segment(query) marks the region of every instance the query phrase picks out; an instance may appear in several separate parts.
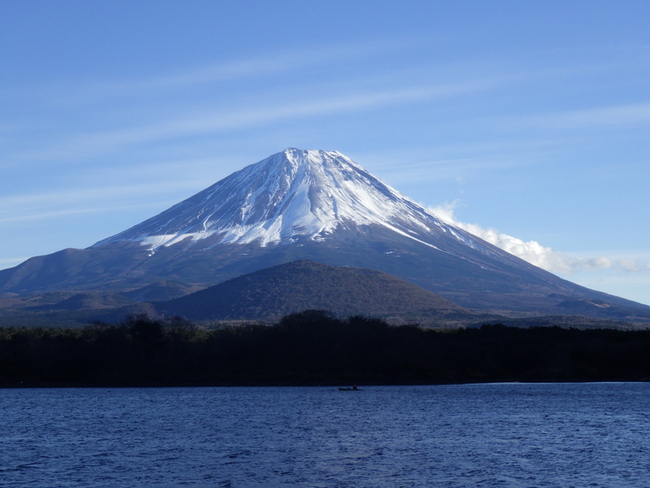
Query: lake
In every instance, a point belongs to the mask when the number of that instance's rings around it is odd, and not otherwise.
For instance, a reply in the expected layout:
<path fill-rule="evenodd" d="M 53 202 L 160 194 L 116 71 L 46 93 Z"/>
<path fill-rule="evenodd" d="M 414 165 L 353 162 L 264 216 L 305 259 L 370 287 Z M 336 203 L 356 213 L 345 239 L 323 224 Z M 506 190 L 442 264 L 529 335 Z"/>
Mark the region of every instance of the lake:
<path fill-rule="evenodd" d="M 574 383 L 570 384 L 499 384 L 362 387 L 361 391 L 343 391 L 330 387 L 106 388 L 34 389 L 0 389 L 0 487 L 129 487 L 446 487 L 650 487 L 650 383 Z"/>

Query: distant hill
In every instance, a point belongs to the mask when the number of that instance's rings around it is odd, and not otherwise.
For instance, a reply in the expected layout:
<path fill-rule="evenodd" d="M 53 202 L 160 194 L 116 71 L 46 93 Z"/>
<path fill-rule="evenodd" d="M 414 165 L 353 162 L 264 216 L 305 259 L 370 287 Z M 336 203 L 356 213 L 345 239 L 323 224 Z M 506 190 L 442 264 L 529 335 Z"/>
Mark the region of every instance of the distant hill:
<path fill-rule="evenodd" d="M 288 314 L 310 309 L 326 310 L 340 316 L 359 315 L 374 316 L 420 312 L 441 316 L 453 314 L 470 315 L 469 311 L 436 294 L 391 275 L 376 270 L 331 266 L 307 260 L 301 260 L 268 268 L 241 276 L 186 296 L 156 305 L 159 310 L 164 313 L 181 315 L 191 320 L 234 320 L 239 319 L 262 320 L 273 320 Z"/>
<path fill-rule="evenodd" d="M 140 302 L 165 301 L 175 299 L 203 289 L 204 287 L 190 285 L 185 283 L 169 280 L 156 282 L 141 288 L 120 293 L 124 296 L 132 300 Z"/>
<path fill-rule="evenodd" d="M 27 307 L 26 310 L 34 311 L 45 310 L 71 310 L 69 311 L 83 310 L 112 309 L 132 305 L 133 301 L 119 294 L 113 293 L 104 293 L 80 292 L 55 302 L 57 294 L 51 293 L 40 297 L 43 299 L 49 295 L 52 297 L 49 304 L 45 299 L 44 303 Z M 61 292 L 59 295 L 64 296 Z"/>

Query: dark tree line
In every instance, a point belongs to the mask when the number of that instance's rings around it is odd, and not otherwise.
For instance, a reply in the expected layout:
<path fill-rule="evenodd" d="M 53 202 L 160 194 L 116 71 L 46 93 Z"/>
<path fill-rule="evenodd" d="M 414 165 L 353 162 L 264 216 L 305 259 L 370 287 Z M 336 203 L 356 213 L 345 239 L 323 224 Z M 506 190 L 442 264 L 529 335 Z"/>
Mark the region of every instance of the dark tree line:
<path fill-rule="evenodd" d="M 545 327 L 527 329 L 490 325 L 475 329 L 441 331 L 409 326 L 391 327 L 381 320 L 358 316 L 340 320 L 321 310 L 288 315 L 275 325 L 244 325 L 215 330 L 202 330 L 180 319 L 156 320 L 143 316 L 131 317 L 116 325 L 96 324 L 82 329 L 0 328 L 0 386 L 251 385 L 287 385 L 440 383 L 506 381 L 632 381 L 650 379 L 650 331 L 624 331 L 607 329 L 585 330 Z"/>

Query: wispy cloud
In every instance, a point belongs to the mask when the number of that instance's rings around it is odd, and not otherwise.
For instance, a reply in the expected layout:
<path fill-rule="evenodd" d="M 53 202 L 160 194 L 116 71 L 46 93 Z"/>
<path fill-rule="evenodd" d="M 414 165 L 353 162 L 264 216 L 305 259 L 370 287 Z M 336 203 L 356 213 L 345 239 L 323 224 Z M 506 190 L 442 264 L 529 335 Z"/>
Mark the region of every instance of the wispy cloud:
<path fill-rule="evenodd" d="M 176 71 L 130 79 L 122 79 L 91 81 L 74 85 L 72 90 L 69 83 L 46 86 L 39 85 L 36 91 L 34 86 L 15 88 L 11 92 L 0 93 L 0 97 L 15 97 L 19 94 L 36 97 L 47 97 L 52 103 L 81 104 L 106 99 L 125 97 L 146 97 L 169 90 L 179 90 L 223 82 L 234 82 L 271 77 L 275 75 L 290 74 L 296 71 L 342 65 L 346 63 L 377 58 L 418 48 L 426 41 L 421 39 L 407 38 L 375 40 L 315 47 L 305 47 L 279 52 L 270 52 L 256 56 L 222 60 L 197 66 L 187 66 Z"/>
<path fill-rule="evenodd" d="M 459 183 L 463 181 L 466 176 L 520 167 L 531 164 L 529 160 L 500 157 L 499 158 L 486 156 L 448 159 L 427 159 L 431 154 L 415 155 L 405 157 L 399 153 L 385 154 L 372 154 L 361 159 L 365 161 L 380 161 L 372 168 L 381 173 L 383 178 L 390 182 L 394 186 L 400 184 L 419 183 L 444 180 L 454 180 Z"/>
<path fill-rule="evenodd" d="M 630 104 L 595 108 L 582 110 L 571 111 L 554 114 L 539 119 L 542 123 L 551 124 L 560 128 L 578 128 L 624 126 L 640 124 L 646 124 L 650 122 L 650 103 L 639 103 L 635 104 Z"/>
<path fill-rule="evenodd" d="M 571 110 L 515 116 L 486 118 L 483 123 L 491 126 L 511 129 L 516 128 L 554 130 L 585 130 L 627 128 L 646 125 L 650 122 L 650 103 L 644 101 L 638 103 L 626 104 Z"/>
<path fill-rule="evenodd" d="M 379 56 L 384 56 L 391 52 L 398 52 L 415 47 L 422 42 L 415 39 L 385 39 L 371 42 L 359 42 L 355 44 L 333 45 L 324 47 L 299 49 L 287 52 L 273 53 L 257 57 L 237 60 L 198 67 L 174 74 L 166 75 L 136 82 L 133 86 L 138 88 L 167 87 L 174 88 L 212 82 L 239 80 L 249 78 L 323 66 Z"/>
<path fill-rule="evenodd" d="M 603 256 L 583 257 L 574 257 L 562 252 L 553 251 L 550 247 L 546 247 L 535 241 L 524 241 L 518 238 L 499 232 L 495 229 L 490 228 L 486 229 L 478 225 L 461 222 L 456 219 L 454 213 L 460 202 L 456 201 L 451 203 L 447 203 L 428 209 L 435 215 L 443 220 L 463 229 L 500 248 L 534 265 L 551 272 L 566 275 L 582 271 L 598 271 L 608 269 L 621 272 L 635 272 L 650 271 L 650 262 L 628 258 L 622 258 L 614 259 Z"/>
<path fill-rule="evenodd" d="M 364 111 L 410 103 L 415 103 L 459 96 L 463 94 L 487 90 L 493 87 L 494 81 L 477 80 L 461 84 L 424 85 L 371 91 L 313 99 L 305 99 L 288 103 L 269 104 L 263 107 L 245 107 L 223 111 L 204 111 L 182 115 L 162 122 L 117 130 L 82 134 L 47 148 L 23 154 L 20 159 L 30 159 L 78 157 L 102 153 L 134 145 L 176 138 L 220 133 L 226 131 L 247 129 L 281 121 Z"/>
<path fill-rule="evenodd" d="M 334 45 L 316 49 L 306 48 L 196 67 L 172 73 L 132 80 L 118 80 L 84 85 L 68 91 L 65 102 L 73 105 L 83 99 L 97 103 L 108 97 L 123 98 L 115 105 L 122 107 L 130 101 L 129 95 L 137 95 L 138 100 L 150 100 L 140 109 L 129 110 L 129 121 L 120 119 L 119 129 L 96 131 L 75 128 L 56 140 L 42 141 L 38 149 L 24 149 L 13 155 L 6 155 L 4 164 L 16 166 L 36 160 L 75 159 L 116 151 L 125 147 L 179 138 L 217 134 L 228 131 L 249 129 L 280 122 L 341 114 L 349 114 L 404 105 L 451 99 L 465 95 L 497 89 L 534 79 L 566 75 L 566 70 L 548 71 L 498 69 L 493 63 L 475 62 L 455 66 L 406 65 L 396 71 L 388 71 L 379 66 L 371 73 L 335 69 L 326 78 L 332 86 L 327 87 L 310 82 L 307 87 L 297 86 L 290 99 L 271 90 L 260 103 L 245 99 L 234 101 L 217 97 L 220 103 L 230 104 L 229 108 L 213 109 L 190 109 L 170 106 L 169 100 L 184 100 L 181 90 L 218 82 L 229 82 L 233 93 L 238 93 L 234 82 L 279 74 L 290 75 L 293 70 L 325 69 L 329 66 L 353 64 L 355 60 L 381 59 L 388 52 L 396 53 L 420 48 L 427 43 L 421 39 L 396 39 L 380 42 L 361 42 L 354 45 Z M 152 103 L 148 96 L 161 97 L 159 90 L 171 90 L 172 97 L 165 95 L 161 102 Z M 160 107 L 165 113 L 157 113 L 150 107 Z M 62 99 L 50 93 L 49 100 Z M 418 85 L 412 85 L 415 79 L 424 81 Z M 133 113 L 142 120 L 134 123 Z M 542 123 L 542 117 L 535 123 Z"/>
<path fill-rule="evenodd" d="M 0 258 L 0 269 L 3 269 L 12 267 L 17 265 L 23 262 L 29 258 L 27 257 L 19 257 L 17 258 Z"/>
<path fill-rule="evenodd" d="M 44 210 L 26 213 L 20 213 L 10 216 L 0 216 L 0 224 L 10 223 L 36 221 L 47 219 L 67 217 L 77 215 L 97 213 L 116 210 L 112 208 L 103 207 L 101 208 L 77 207 L 74 208 L 69 208 L 53 211 L 46 211 Z"/>
<path fill-rule="evenodd" d="M 182 190 L 194 190 L 202 183 L 195 180 L 189 179 L 108 186 L 100 186 L 83 189 L 71 189 L 31 194 L 0 197 L 0 223 L 14 223 L 97 213 L 107 213 L 126 209 L 143 208 L 154 208 L 162 204 L 170 205 L 178 202 L 170 200 L 170 193 Z M 158 197 L 154 201 L 151 197 Z"/>

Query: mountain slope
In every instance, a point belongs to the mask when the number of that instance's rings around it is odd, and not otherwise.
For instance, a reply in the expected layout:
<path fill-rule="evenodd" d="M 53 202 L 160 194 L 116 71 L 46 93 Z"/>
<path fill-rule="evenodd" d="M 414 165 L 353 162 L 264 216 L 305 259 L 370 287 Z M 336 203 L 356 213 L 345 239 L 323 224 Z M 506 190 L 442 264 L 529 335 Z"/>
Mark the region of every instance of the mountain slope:
<path fill-rule="evenodd" d="M 181 203 L 158 215 L 121 233 L 99 242 L 93 248 L 116 242 L 140 242 L 154 254 L 159 248 L 181 243 L 202 247 L 211 246 L 215 243 L 256 244 L 263 247 L 272 244 L 289 243 L 296 239 L 325 240 L 336 231 L 361 226 L 378 225 L 402 236 L 435 248 L 426 238 L 432 232 L 445 233 L 471 246 L 482 246 L 475 237 L 443 222 L 426 212 L 423 208 L 379 180 L 347 157 L 337 152 L 301 150 L 291 148 L 235 173 Z"/>
<path fill-rule="evenodd" d="M 392 274 L 438 294 L 462 306 L 506 315 L 579 314 L 635 319 L 650 318 L 650 307 L 582 287 L 553 275 L 431 215 L 423 207 L 396 191 L 338 152 L 300 150 L 292 148 L 250 165 L 152 218 L 83 250 L 66 250 L 47 256 L 33 258 L 12 269 L 0 271 L 0 292 L 29 293 L 53 290 L 125 290 L 138 288 L 162 281 L 177 281 L 205 287 L 248 273 L 291 261 L 307 259 L 331 265 L 375 269 Z"/>
<path fill-rule="evenodd" d="M 310 309 L 327 310 L 342 316 L 359 314 L 364 315 L 408 314 L 419 312 L 427 312 L 441 317 L 452 314 L 467 316 L 469 311 L 435 294 L 386 273 L 368 269 L 335 267 L 310 261 L 296 261 L 247 274 L 180 298 L 159 305 L 158 309 L 168 314 L 182 315 L 192 320 L 278 319 L 286 315 Z"/>

